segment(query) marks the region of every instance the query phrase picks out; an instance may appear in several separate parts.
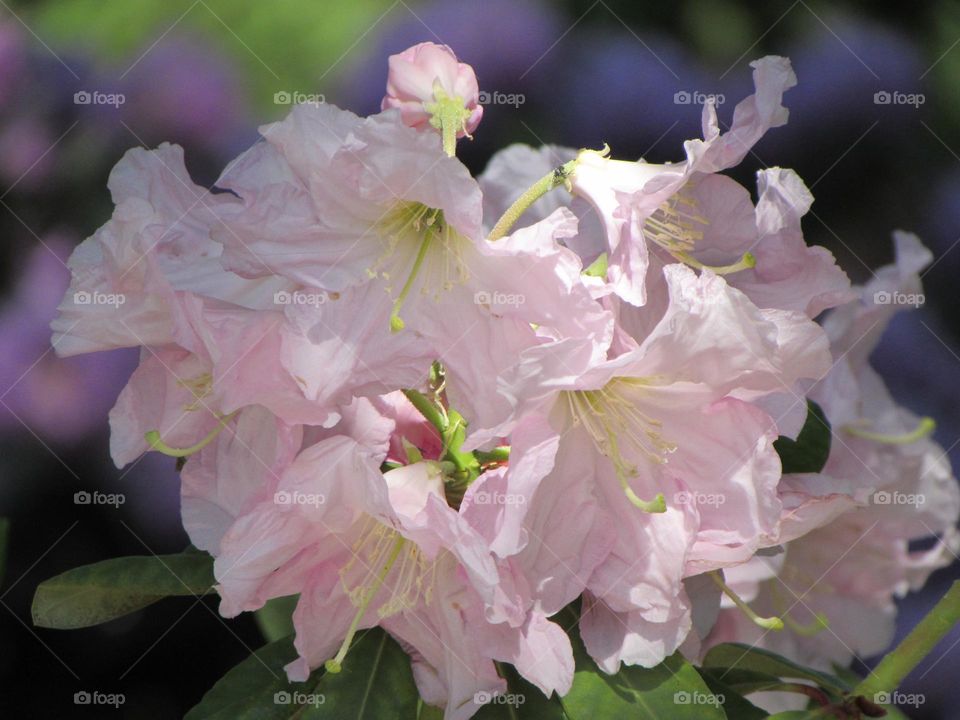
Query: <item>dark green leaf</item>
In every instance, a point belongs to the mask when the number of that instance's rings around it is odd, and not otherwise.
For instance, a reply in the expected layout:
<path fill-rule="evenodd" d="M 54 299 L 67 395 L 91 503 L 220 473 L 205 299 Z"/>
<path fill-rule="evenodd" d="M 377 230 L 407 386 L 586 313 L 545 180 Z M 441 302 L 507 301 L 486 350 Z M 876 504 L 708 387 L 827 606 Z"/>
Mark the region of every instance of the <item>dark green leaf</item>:
<path fill-rule="evenodd" d="M 738 666 L 733 668 L 712 668 L 706 667 L 700 668 L 701 674 L 710 685 L 714 681 L 720 682 L 742 695 L 774 689 L 783 684 L 783 680 L 778 677 L 765 673 L 742 669 Z"/>
<path fill-rule="evenodd" d="M 579 636 L 571 630 L 576 666 L 572 690 L 562 699 L 563 709 L 570 720 L 597 720 L 601 718 L 669 718 L 673 720 L 722 720 L 727 717 L 719 703 L 697 671 L 678 652 L 653 669 L 624 665 L 616 675 L 608 675 L 599 670 L 587 653 Z"/>
<path fill-rule="evenodd" d="M 831 426 L 818 403 L 808 400 L 806 422 L 795 440 L 781 436 L 774 442 L 774 446 L 780 457 L 784 474 L 793 473 L 813 473 L 820 472 L 826 463 L 829 456 L 831 444 Z"/>
<path fill-rule="evenodd" d="M 32 609 L 33 622 L 38 626 L 61 629 L 72 629 L 93 626 L 136 611 L 168 596 L 184 596 L 201 595 L 209 591 L 214 583 L 212 558 L 206 554 L 193 553 L 161 556 L 135 556 L 112 559 L 70 570 L 40 584 L 34 597 Z"/>
<path fill-rule="evenodd" d="M 522 678 L 512 666 L 500 663 L 498 667 L 501 675 L 508 681 L 507 693 L 490 699 L 474 717 L 474 720 L 515 720 L 529 718 L 533 720 L 566 720 L 567 716 L 559 699 L 555 694 L 548 698 L 537 688 Z"/>
<path fill-rule="evenodd" d="M 737 720 L 762 720 L 767 717 L 767 712 L 755 706 L 742 695 L 750 691 L 739 691 L 730 685 L 719 680 L 709 672 L 701 671 L 701 674 L 714 696 L 721 699 L 724 710 L 728 718 L 733 718 Z M 773 678 L 773 684 L 779 683 L 779 679 Z"/>
<path fill-rule="evenodd" d="M 287 680 L 283 667 L 297 657 L 292 638 L 288 637 L 268 644 L 248 657 L 229 671 L 205 694 L 200 703 L 188 712 L 184 720 L 285 720 L 299 716 L 306 704 L 320 701 L 315 689 L 319 674 L 314 675 L 305 683 L 290 684 Z"/>
<path fill-rule="evenodd" d="M 292 595 L 270 599 L 261 609 L 256 611 L 255 616 L 258 627 L 267 642 L 272 642 L 291 635 L 294 631 L 292 615 L 300 595 Z"/>
<path fill-rule="evenodd" d="M 725 643 L 714 647 L 707 654 L 703 662 L 703 668 L 716 668 L 747 671 L 784 678 L 804 679 L 812 681 L 822 688 L 832 691 L 837 694 L 848 691 L 852 688 L 841 678 L 803 666 L 767 650 L 743 644 L 733 643 Z M 720 680 L 726 683 L 725 672 L 713 673 Z"/>
<path fill-rule="evenodd" d="M 414 681 L 409 657 L 389 635 L 379 628 L 365 632 L 353 645 L 347 655 L 340 673 L 324 673 L 314 690 L 324 699 L 321 704 L 307 706 L 302 716 L 303 720 L 409 720 L 417 716 L 419 697 Z"/>

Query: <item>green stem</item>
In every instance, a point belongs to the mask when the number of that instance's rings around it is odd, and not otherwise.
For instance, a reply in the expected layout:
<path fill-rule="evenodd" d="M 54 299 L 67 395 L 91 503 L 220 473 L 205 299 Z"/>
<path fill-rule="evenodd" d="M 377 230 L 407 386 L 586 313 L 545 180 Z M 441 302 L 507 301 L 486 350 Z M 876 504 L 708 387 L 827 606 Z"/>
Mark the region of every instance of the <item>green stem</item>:
<path fill-rule="evenodd" d="M 435 427 L 442 438 L 446 430 L 446 423 L 438 408 L 424 395 L 417 390 L 409 389 L 404 389 L 403 393 L 419 412 Z"/>
<path fill-rule="evenodd" d="M 886 655 L 872 673 L 859 684 L 851 693 L 856 696 L 863 696 L 870 699 L 878 693 L 891 692 L 897 688 L 903 680 L 934 648 L 948 633 L 960 619 L 960 581 L 955 581 L 945 595 L 900 643 L 897 647 Z"/>
<path fill-rule="evenodd" d="M 498 446 L 489 451 L 474 450 L 474 455 L 481 464 L 495 464 L 504 463 L 508 461 L 510 456 L 510 446 Z"/>
<path fill-rule="evenodd" d="M 540 198 L 548 192 L 566 182 L 576 166 L 578 160 L 574 159 L 560 166 L 539 180 L 519 197 L 504 213 L 495 225 L 488 238 L 489 241 L 495 241 L 504 237 L 522 214 Z"/>

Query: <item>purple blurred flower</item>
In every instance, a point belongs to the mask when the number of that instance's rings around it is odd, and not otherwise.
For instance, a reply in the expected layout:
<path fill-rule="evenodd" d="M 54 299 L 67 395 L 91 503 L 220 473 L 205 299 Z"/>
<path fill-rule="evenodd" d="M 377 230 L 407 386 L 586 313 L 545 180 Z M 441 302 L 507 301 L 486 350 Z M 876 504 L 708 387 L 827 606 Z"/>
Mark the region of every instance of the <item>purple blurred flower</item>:
<path fill-rule="evenodd" d="M 108 412 L 137 362 L 136 350 L 124 350 L 60 359 L 51 350 L 49 325 L 59 301 L 69 284 L 70 275 L 64 264 L 72 245 L 61 237 L 52 237 L 35 247 L 28 255 L 17 285 L 0 310 L 0 400 L 0 429 L 7 432 L 21 430 L 25 427 L 40 437 L 58 442 L 74 442 L 90 432 L 106 429 Z"/>

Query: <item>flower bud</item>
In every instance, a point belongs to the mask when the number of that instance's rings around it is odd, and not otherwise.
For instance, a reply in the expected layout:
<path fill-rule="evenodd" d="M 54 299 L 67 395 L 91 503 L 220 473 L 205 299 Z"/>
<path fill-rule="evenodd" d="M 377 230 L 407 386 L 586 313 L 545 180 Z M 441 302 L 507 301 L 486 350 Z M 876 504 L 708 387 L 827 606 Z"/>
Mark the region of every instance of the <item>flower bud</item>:
<path fill-rule="evenodd" d="M 459 100 L 464 110 L 463 126 L 457 133 L 458 138 L 470 134 L 479 124 L 484 109 L 479 104 L 479 91 L 476 76 L 471 66 L 459 62 L 451 49 L 447 46 L 426 42 L 411 47 L 401 53 L 390 56 L 387 86 L 387 92 L 381 103 L 381 110 L 396 108 L 400 110 L 403 122 L 407 125 L 422 130 L 430 127 L 434 108 L 442 101 Z"/>

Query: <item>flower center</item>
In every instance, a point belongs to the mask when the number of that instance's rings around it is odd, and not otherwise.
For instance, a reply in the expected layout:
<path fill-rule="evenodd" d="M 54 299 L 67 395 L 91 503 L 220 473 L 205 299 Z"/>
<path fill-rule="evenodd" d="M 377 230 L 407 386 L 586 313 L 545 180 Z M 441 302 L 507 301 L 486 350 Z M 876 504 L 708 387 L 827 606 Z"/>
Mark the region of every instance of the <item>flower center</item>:
<path fill-rule="evenodd" d="M 335 657 L 325 662 L 327 672 L 338 673 L 342 670 L 342 664 L 366 610 L 385 584 L 390 594 L 388 598 L 379 608 L 377 614 L 381 619 L 413 607 L 422 596 L 425 604 L 430 604 L 435 577 L 436 562 L 426 560 L 416 545 L 403 537 L 399 532 L 370 517 L 366 526 L 352 547 L 353 557 L 340 571 L 341 581 L 352 603 L 358 608 L 339 650 Z M 364 569 L 361 580 L 352 587 L 346 577 L 357 561 L 363 563 Z"/>
<path fill-rule="evenodd" d="M 636 496 L 629 484 L 629 479 L 638 476 L 638 468 L 625 454 L 638 455 L 657 465 L 667 464 L 668 456 L 678 447 L 661 436 L 662 423 L 644 413 L 635 398 L 646 386 L 645 381 L 637 378 L 615 378 L 599 390 L 585 391 L 570 391 L 564 393 L 572 423 L 583 428 L 592 439 L 598 451 L 611 460 L 624 491 L 633 504 L 648 512 L 663 512 L 665 508 L 663 495 L 659 493 L 653 501 L 645 501 Z"/>
<path fill-rule="evenodd" d="M 387 281 L 387 293 L 394 294 L 393 279 L 405 275 L 405 280 L 395 298 L 390 318 L 391 330 L 397 333 L 406 326 L 399 312 L 419 279 L 421 294 L 428 295 L 432 293 L 435 301 L 439 302 L 441 291 L 449 290 L 470 276 L 462 255 L 463 243 L 469 242 L 445 221 L 441 210 L 428 207 L 420 203 L 404 201 L 397 204 L 379 223 L 377 230 L 385 245 L 384 251 L 368 273 L 371 278 L 379 276 Z"/>
<path fill-rule="evenodd" d="M 185 380 L 178 380 L 178 385 L 188 390 L 193 396 L 194 400 L 184 406 L 184 411 L 197 411 L 203 404 L 203 400 L 211 394 L 213 381 L 211 373 L 203 373 L 196 377 Z"/>
<path fill-rule="evenodd" d="M 416 544 L 406 540 L 395 530 L 371 518 L 352 548 L 353 557 L 340 571 L 342 582 L 351 601 L 357 608 L 367 606 L 383 585 L 390 596 L 378 609 L 377 614 L 381 619 L 412 608 L 422 599 L 427 605 L 431 601 L 436 562 L 426 559 Z M 364 570 L 361 580 L 351 585 L 348 577 L 358 562 Z M 382 572 L 383 582 L 377 582 Z"/>
<path fill-rule="evenodd" d="M 712 266 L 703 264 L 692 255 L 698 241 L 702 240 L 704 233 L 700 228 L 709 224 L 709 220 L 699 214 L 695 198 L 691 195 L 685 185 L 653 212 L 642 224 L 644 238 L 667 251 L 673 258 L 698 269 L 708 269 L 719 275 L 728 274 L 754 267 L 756 263 L 755 257 L 749 252 L 745 253 L 739 261 L 725 266 Z"/>

